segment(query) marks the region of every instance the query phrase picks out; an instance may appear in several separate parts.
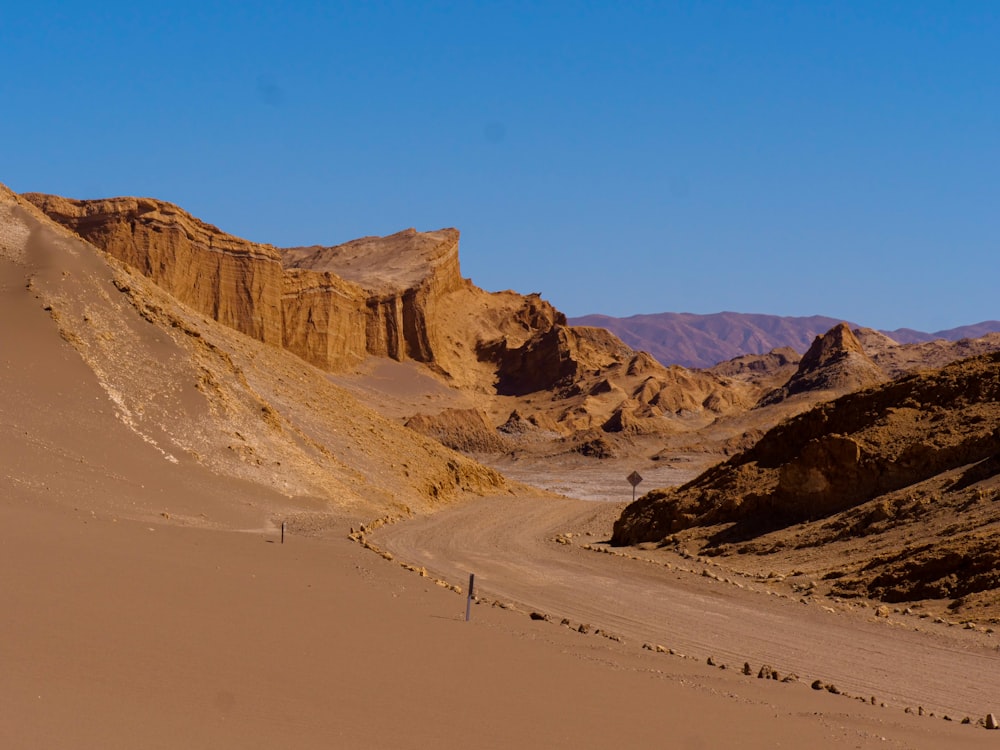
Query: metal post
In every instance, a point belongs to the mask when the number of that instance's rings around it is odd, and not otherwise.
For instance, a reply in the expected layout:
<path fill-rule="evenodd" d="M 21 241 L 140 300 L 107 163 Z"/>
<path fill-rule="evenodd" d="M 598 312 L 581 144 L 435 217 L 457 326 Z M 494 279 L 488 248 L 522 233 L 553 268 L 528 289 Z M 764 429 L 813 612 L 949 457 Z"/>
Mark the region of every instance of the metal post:
<path fill-rule="evenodd" d="M 286 527 L 286 522 L 282 520 L 281 529 L 281 544 L 284 544 L 285 535 Z"/>
<path fill-rule="evenodd" d="M 471 604 L 473 596 L 474 586 L 474 574 L 470 573 L 468 588 L 465 620 L 466 622 L 470 621 L 471 613 Z"/>

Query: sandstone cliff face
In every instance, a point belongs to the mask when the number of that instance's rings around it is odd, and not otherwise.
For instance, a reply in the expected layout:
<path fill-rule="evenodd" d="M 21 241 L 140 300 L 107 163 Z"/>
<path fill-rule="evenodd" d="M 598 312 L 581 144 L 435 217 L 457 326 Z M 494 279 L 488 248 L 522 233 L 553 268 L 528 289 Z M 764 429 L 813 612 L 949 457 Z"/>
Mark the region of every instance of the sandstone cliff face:
<path fill-rule="evenodd" d="M 223 324 L 264 342 L 280 346 L 282 342 L 282 266 L 276 248 L 245 241 L 227 234 L 168 203 L 142 198 L 122 198 L 82 201 L 31 193 L 23 195 L 54 220 L 69 228 L 88 241 L 146 275 L 176 298 Z"/>
<path fill-rule="evenodd" d="M 50 217 L 145 275 L 178 299 L 219 322 L 266 343 L 285 347 L 322 369 L 335 370 L 354 366 L 368 355 L 417 360 L 434 366 L 437 326 L 431 323 L 442 297 L 470 285 L 460 277 L 457 229 L 423 233 L 410 229 L 385 238 L 368 237 L 339 246 L 281 249 L 236 238 L 166 202 L 137 198 L 80 201 L 39 194 L 24 195 Z"/>
<path fill-rule="evenodd" d="M 497 392 L 506 395 L 521 395 L 537 391 L 565 388 L 579 381 L 587 370 L 593 371 L 627 361 L 634 353 L 604 329 L 574 328 L 558 325 L 540 332 L 517 348 L 510 348 L 505 340 L 480 347 L 482 357 L 493 358 L 498 362 Z"/>
<path fill-rule="evenodd" d="M 329 273 L 287 269 L 283 275 L 282 298 L 283 347 L 324 370 L 342 369 L 361 362 L 369 351 L 368 325 L 369 313 L 362 291 L 355 285 Z"/>
<path fill-rule="evenodd" d="M 617 543 L 652 541 L 693 526 L 734 523 L 750 529 L 765 530 L 842 511 L 950 470 L 986 460 L 1000 454 L 1000 352 L 952 364 L 942 370 L 903 378 L 823 404 L 770 430 L 750 449 L 717 466 L 681 488 L 651 492 L 627 508 L 615 526 L 614 538 Z"/>
<path fill-rule="evenodd" d="M 361 291 L 364 302 L 364 327 L 365 349 L 368 354 L 400 360 L 409 359 L 430 364 L 435 363 L 435 334 L 438 330 L 439 303 L 441 298 L 469 284 L 461 277 L 458 254 L 459 232 L 453 228 L 432 232 L 418 232 L 412 228 L 386 237 L 366 237 L 333 247 L 284 248 L 281 253 L 285 268 L 337 276 Z"/>

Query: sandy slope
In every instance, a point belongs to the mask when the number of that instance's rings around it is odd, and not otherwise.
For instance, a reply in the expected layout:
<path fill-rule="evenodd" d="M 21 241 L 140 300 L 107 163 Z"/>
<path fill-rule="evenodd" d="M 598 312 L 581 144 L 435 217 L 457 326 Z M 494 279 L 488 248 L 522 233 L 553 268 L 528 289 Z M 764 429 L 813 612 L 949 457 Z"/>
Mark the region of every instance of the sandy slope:
<path fill-rule="evenodd" d="M 4 615 L 0 620 L 1 696 L 0 746 L 46 748 L 264 748 L 268 747 L 465 748 L 575 748 L 669 746 L 690 748 L 857 747 L 929 748 L 993 746 L 993 736 L 978 729 L 882 710 L 798 686 L 769 683 L 646 652 L 483 605 L 476 606 L 472 623 L 462 622 L 463 599 L 336 536 L 326 540 L 290 536 L 284 546 L 271 536 L 139 523 L 45 506 L 6 496 L 0 507 L 0 526 L 11 531 L 0 550 Z"/>

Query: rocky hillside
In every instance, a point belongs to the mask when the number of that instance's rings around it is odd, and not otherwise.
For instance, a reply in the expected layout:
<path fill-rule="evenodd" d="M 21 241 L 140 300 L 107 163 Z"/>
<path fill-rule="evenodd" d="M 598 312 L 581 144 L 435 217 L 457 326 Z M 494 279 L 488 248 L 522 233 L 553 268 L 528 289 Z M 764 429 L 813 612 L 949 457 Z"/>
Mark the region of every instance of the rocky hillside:
<path fill-rule="evenodd" d="M 676 490 L 652 491 L 626 510 L 615 529 L 615 541 L 622 543 L 652 541 L 691 526 L 724 523 L 771 527 L 825 516 L 926 479 L 947 470 L 984 461 L 1000 453 L 1000 352 L 952 364 L 940 371 L 909 376 L 827 402 L 768 431 L 756 445 Z"/>
<path fill-rule="evenodd" d="M 605 328 L 567 325 L 566 317 L 537 295 L 485 292 L 460 275 L 458 230 L 420 232 L 410 229 L 385 237 L 366 237 L 339 245 L 281 248 L 255 243 L 230 235 L 166 202 L 142 198 L 75 200 L 33 193 L 24 197 L 54 220 L 149 279 L 173 297 L 212 320 L 275 349 L 291 353 L 324 371 L 346 375 L 364 369 L 372 358 L 417 364 L 454 394 L 443 399 L 435 387 L 423 395 L 411 393 L 408 405 L 394 403 L 391 416 L 465 450 L 504 452 L 532 443 L 540 436 L 560 441 L 561 449 L 608 455 L 636 450 L 635 441 L 697 430 L 719 419 L 738 416 L 759 403 L 774 405 L 795 397 L 794 406 L 776 408 L 756 420 L 751 431 L 735 427 L 717 430 L 725 445 L 745 445 L 749 435 L 812 403 L 888 377 L 844 324 L 820 339 L 795 368 L 797 355 L 787 348 L 764 355 L 749 355 L 705 371 L 663 366 L 653 357 L 629 346 Z M 918 357 L 899 356 L 895 342 L 874 332 L 858 332 L 898 373 L 914 367 Z M 737 347 L 758 346 L 790 328 L 775 316 L 756 316 L 759 333 L 730 343 Z M 507 424 L 514 413 L 534 430 L 487 440 L 469 409 L 481 414 L 489 430 Z M 387 414 L 385 395 L 364 386 L 356 391 L 375 409 Z M 736 332 L 733 321 L 719 319 L 705 330 L 724 337 Z M 943 360 L 948 355 L 943 348 L 934 355 Z M 814 325 L 827 319 L 803 319 Z"/>
<path fill-rule="evenodd" d="M 591 315 L 570 319 L 570 324 L 605 327 L 633 348 L 647 351 L 663 364 L 676 364 L 691 368 L 707 368 L 742 355 L 765 354 L 771 350 L 789 347 L 799 353 L 805 352 L 815 338 L 839 323 L 838 319 L 822 316 L 794 317 L 725 312 L 709 315 L 699 315 L 687 313 L 661 313 L 618 318 L 601 315 Z M 906 329 L 880 332 L 899 344 L 924 343 L 937 340 L 956 341 L 966 338 L 977 338 L 1000 331 L 1000 321 L 986 321 L 979 324 L 930 333 Z M 852 323 L 851 328 L 859 328 Z"/>
<path fill-rule="evenodd" d="M 751 405 L 764 389 L 717 376 L 664 367 L 633 350 L 603 328 L 567 326 L 565 317 L 537 295 L 485 292 L 460 275 L 458 230 L 419 232 L 411 229 L 386 237 L 366 237 L 340 245 L 281 248 L 250 242 L 226 233 L 171 204 L 150 199 L 75 200 L 32 193 L 24 197 L 55 220 L 154 281 L 171 295 L 212 319 L 257 340 L 289 351 L 331 373 L 350 370 L 373 356 L 421 363 L 459 390 L 522 400 L 492 405 L 495 424 L 502 424 L 514 409 L 562 436 L 595 429 L 620 433 L 669 431 L 680 412 L 713 416 Z M 428 414 L 413 413 L 414 425 L 425 425 Z M 552 399 L 532 398 L 546 392 Z"/>
<path fill-rule="evenodd" d="M 841 596 L 866 595 L 896 602 L 930 598 L 953 598 L 952 607 L 985 607 L 1000 616 L 1000 579 L 994 563 L 1000 559 L 1000 504 L 1000 363 L 1000 352 L 953 363 L 941 370 L 909 375 L 820 405 L 771 429 L 751 448 L 678 488 L 652 491 L 627 507 L 613 529 L 616 544 L 673 543 L 686 539 L 707 554 L 728 555 L 735 566 L 753 566 L 746 553 L 774 558 L 761 564 L 779 568 L 783 559 L 800 570 L 809 565 L 829 582 L 829 592 Z"/>
<path fill-rule="evenodd" d="M 144 263 L 159 259 L 148 272 L 179 286 L 188 264 L 215 263 L 187 298 L 208 305 L 218 302 L 218 317 L 246 331 L 241 333 L 186 306 L 144 276 L 51 221 L 29 203 L 0 186 L 0 254 L 2 323 L 11 373 L 34 373 L 29 377 L 5 376 L 0 405 L 7 427 L 0 434 L 4 455 L 19 458 L 9 466 L 10 480 L 45 493 L 45 472 L 58 471 L 78 476 L 79 493 L 111 490 L 130 499 L 121 512 L 138 513 L 164 503 L 164 487 L 190 489 L 169 502 L 175 508 L 210 488 L 236 495 L 234 504 L 267 503 L 323 512 L 332 509 L 369 516 L 379 512 L 429 509 L 463 494 L 506 492 L 510 487 L 500 475 L 372 411 L 335 385 L 322 372 L 274 343 L 270 282 L 276 254 L 221 240 L 207 226 L 156 209 L 136 234 L 174 238 L 150 243 L 160 254 L 143 251 Z M 223 301 L 230 282 L 245 293 Z M 127 223 L 108 233 L 122 239 Z M 121 240 L 122 252 L 136 246 Z M 135 200 L 136 211 L 149 205 Z"/>
<path fill-rule="evenodd" d="M 825 334 L 818 336 L 800 361 L 797 370 L 782 387 L 768 394 L 759 402 L 762 406 L 779 402 L 797 394 L 808 393 L 816 394 L 821 393 L 841 394 L 867 387 L 886 380 L 888 376 L 866 353 L 865 349 L 846 323 L 840 323 Z"/>

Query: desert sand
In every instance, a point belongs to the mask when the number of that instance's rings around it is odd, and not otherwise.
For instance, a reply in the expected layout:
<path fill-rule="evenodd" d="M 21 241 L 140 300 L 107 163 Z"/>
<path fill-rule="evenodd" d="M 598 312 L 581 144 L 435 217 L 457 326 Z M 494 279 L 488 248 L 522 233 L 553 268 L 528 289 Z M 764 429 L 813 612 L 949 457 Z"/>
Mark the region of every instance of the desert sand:
<path fill-rule="evenodd" d="M 31 206 L 0 189 L 0 512 L 2 576 L 0 746 L 42 748 L 381 748 L 717 747 L 993 748 L 999 735 L 975 726 L 1000 696 L 992 634 L 944 627 L 914 629 L 906 619 L 800 602 L 788 586 L 767 586 L 701 560 L 634 549 L 627 556 L 602 552 L 622 502 L 610 501 L 629 464 L 571 457 L 555 472 L 547 461 L 495 463 L 510 478 L 400 426 L 408 404 L 464 405 L 432 378 L 419 388 L 410 363 L 370 364 L 338 377 L 209 320 L 45 218 Z M 690 478 L 711 456 L 682 454 L 651 469 L 663 485 Z M 464 590 L 469 572 L 477 573 L 477 600 L 466 623 Z M 797 681 L 757 679 L 764 664 Z M 386 516 L 395 522 L 358 534 L 362 525 Z M 840 694 L 810 687 L 816 679 L 836 685 Z"/>

